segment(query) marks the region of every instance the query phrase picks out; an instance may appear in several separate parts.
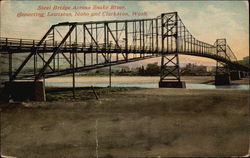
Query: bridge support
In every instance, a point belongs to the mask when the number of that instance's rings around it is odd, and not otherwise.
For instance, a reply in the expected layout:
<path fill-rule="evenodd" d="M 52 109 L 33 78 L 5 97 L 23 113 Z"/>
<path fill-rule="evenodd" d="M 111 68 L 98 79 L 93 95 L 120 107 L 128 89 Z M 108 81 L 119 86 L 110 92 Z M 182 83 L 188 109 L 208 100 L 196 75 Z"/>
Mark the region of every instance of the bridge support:
<path fill-rule="evenodd" d="M 185 82 L 171 81 L 160 81 L 159 84 L 159 88 L 186 88 L 186 86 Z"/>
<path fill-rule="evenodd" d="M 246 72 L 240 71 L 240 78 L 245 78 L 247 76 Z"/>
<path fill-rule="evenodd" d="M 217 74 L 215 77 L 215 85 L 230 85 L 230 75 L 228 74 Z"/>
<path fill-rule="evenodd" d="M 215 83 L 215 85 L 230 85 L 230 73 L 228 65 L 224 63 L 223 62 L 217 61 L 216 66 Z M 226 49 L 227 51 L 226 47 L 227 49 L 226 39 L 217 39 L 215 43 L 216 48 L 216 52 L 218 56 L 223 56 L 221 57 L 227 58 Z"/>
<path fill-rule="evenodd" d="M 17 81 L 15 82 L 5 82 L 4 93 L 9 99 L 13 99 L 15 101 L 23 101 L 27 100 L 38 101 L 46 101 L 45 89 L 44 82 L 40 81 L 33 82 L 29 81 Z"/>
<path fill-rule="evenodd" d="M 178 23 L 179 25 L 178 19 L 179 21 L 177 12 L 173 12 L 171 13 L 165 13 L 161 15 L 161 21 L 162 25 L 161 29 L 162 35 L 162 48 L 161 67 L 161 71 L 159 85 L 160 88 L 164 87 L 167 88 L 186 88 L 185 83 L 186 82 L 181 82 L 180 75 L 179 57 L 178 54 L 178 42 L 179 44 L 178 35 Z M 169 57 L 167 53 L 172 53 L 174 52 L 176 54 L 172 57 Z"/>
<path fill-rule="evenodd" d="M 186 88 L 185 82 L 182 82 L 180 79 L 179 61 L 179 58 L 177 53 L 174 57 L 170 58 L 166 56 L 162 56 L 161 67 L 161 74 L 159 84 L 159 88 Z"/>
<path fill-rule="evenodd" d="M 240 72 L 238 71 L 231 71 L 230 74 L 230 79 L 233 80 L 240 80 L 241 79 Z"/>

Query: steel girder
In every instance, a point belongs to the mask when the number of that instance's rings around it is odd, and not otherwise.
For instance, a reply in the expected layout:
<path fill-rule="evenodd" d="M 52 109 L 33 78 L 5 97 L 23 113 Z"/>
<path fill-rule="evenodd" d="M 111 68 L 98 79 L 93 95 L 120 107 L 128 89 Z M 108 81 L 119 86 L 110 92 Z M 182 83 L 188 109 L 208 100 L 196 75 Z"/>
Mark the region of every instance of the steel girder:
<path fill-rule="evenodd" d="M 161 27 L 162 39 L 162 50 L 161 65 L 160 82 L 164 81 L 165 80 L 176 81 L 180 82 L 180 65 L 179 67 L 178 45 L 179 41 L 178 40 L 178 16 L 177 12 L 172 12 L 174 13 L 170 13 L 162 14 L 161 17 L 162 29 Z M 166 56 L 171 52 L 176 52 L 174 56 L 170 58 Z"/>
<path fill-rule="evenodd" d="M 226 39 L 217 39 L 215 43 L 216 50 L 217 56 L 220 56 L 229 60 L 230 60 L 230 58 L 227 53 L 227 46 Z M 229 69 L 229 65 L 227 63 L 219 61 L 220 60 L 217 60 L 216 65 L 216 75 L 223 74 L 228 74 L 228 76 L 230 72 Z"/>

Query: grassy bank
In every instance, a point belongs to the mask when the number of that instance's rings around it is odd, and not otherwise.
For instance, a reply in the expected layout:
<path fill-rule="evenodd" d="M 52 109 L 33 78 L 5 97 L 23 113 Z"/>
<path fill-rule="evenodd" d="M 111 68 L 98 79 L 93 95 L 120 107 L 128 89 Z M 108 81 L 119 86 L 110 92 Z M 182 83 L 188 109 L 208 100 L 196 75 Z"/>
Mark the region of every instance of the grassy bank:
<path fill-rule="evenodd" d="M 128 91 L 141 89 L 143 88 L 135 87 L 93 87 L 80 87 L 75 88 L 75 98 L 73 98 L 73 89 L 71 88 L 60 88 L 50 87 L 46 87 L 46 100 L 49 101 L 60 101 L 81 100 L 96 99 L 100 99 L 104 97 L 109 94 L 111 94 L 117 92 Z"/>

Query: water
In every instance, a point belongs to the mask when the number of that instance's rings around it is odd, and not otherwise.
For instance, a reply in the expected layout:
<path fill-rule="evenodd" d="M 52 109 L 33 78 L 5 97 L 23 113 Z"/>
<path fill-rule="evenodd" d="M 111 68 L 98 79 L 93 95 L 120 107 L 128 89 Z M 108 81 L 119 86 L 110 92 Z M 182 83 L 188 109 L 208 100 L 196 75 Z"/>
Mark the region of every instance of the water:
<path fill-rule="evenodd" d="M 215 89 L 234 90 L 249 90 L 249 85 L 237 85 L 219 86 L 205 84 L 193 83 L 186 83 L 186 88 L 189 89 Z M 134 87 L 153 88 L 158 88 L 158 82 L 130 82 L 126 83 L 122 82 L 113 82 L 112 85 L 112 87 Z M 46 86 L 57 87 L 72 87 L 72 83 L 70 82 L 46 82 L 45 84 Z M 94 83 L 76 82 L 76 87 L 93 86 L 102 87 L 106 87 L 110 85 L 107 83 Z"/>

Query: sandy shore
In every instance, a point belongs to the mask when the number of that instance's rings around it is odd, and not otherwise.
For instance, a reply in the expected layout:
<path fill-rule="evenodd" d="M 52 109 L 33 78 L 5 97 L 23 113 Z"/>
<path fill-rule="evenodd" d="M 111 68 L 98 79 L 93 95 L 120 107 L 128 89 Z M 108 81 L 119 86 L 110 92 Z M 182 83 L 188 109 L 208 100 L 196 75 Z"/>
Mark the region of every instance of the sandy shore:
<path fill-rule="evenodd" d="M 240 156 L 248 154 L 249 144 L 249 122 L 248 91 L 240 90 L 201 90 L 179 89 L 144 89 L 131 91 L 115 93 L 111 93 L 105 96 L 101 96 L 100 100 L 92 100 L 77 102 L 50 102 L 9 104 L 7 108 L 2 108 L 1 115 L 1 139 L 2 155 L 8 155 L 15 156 L 19 158 L 69 158 L 96 157 L 96 150 L 97 148 L 99 157 L 123 157 L 176 156 Z"/>

